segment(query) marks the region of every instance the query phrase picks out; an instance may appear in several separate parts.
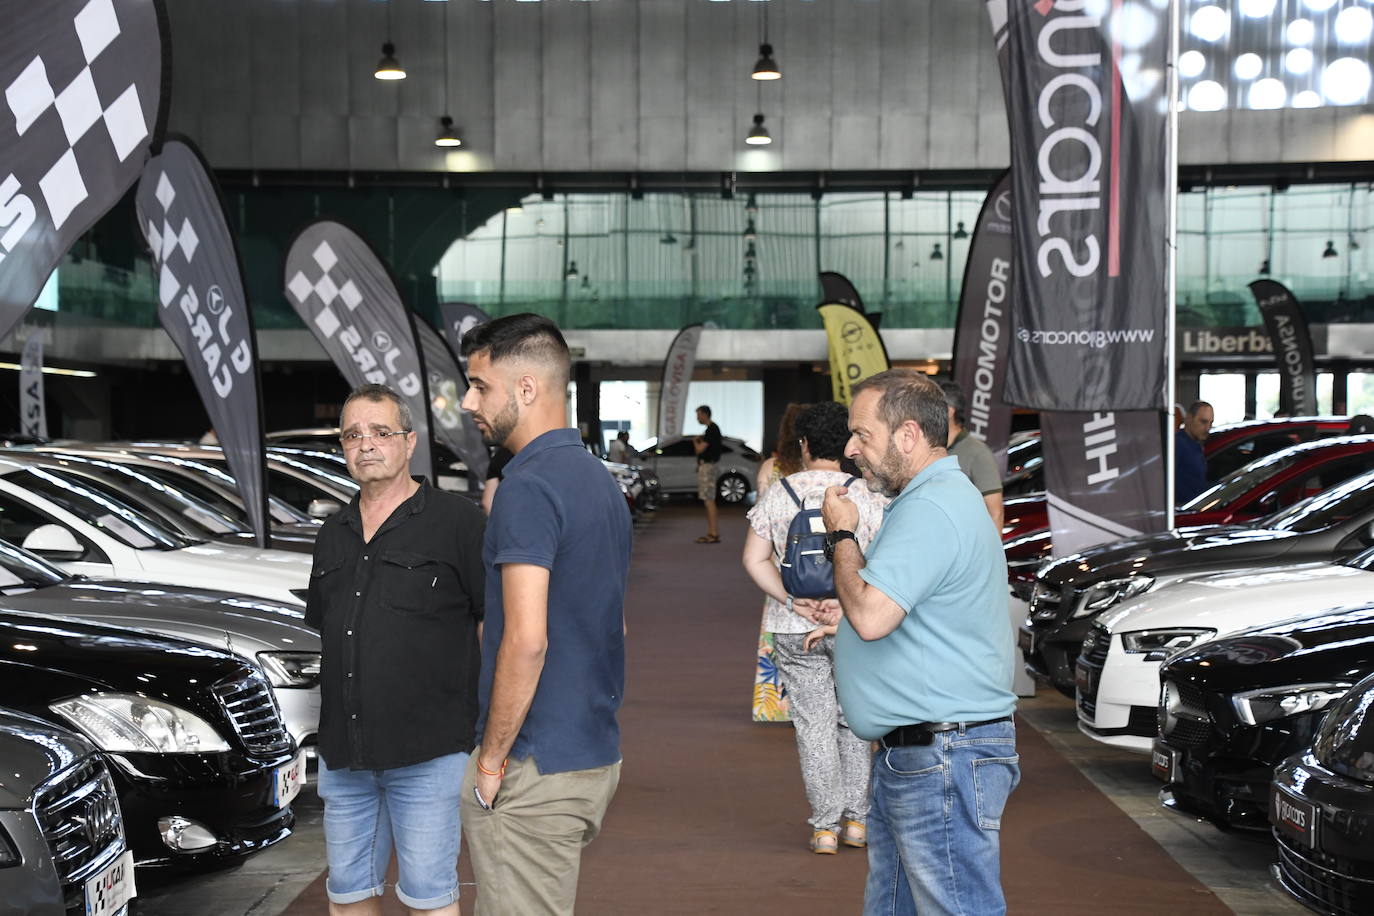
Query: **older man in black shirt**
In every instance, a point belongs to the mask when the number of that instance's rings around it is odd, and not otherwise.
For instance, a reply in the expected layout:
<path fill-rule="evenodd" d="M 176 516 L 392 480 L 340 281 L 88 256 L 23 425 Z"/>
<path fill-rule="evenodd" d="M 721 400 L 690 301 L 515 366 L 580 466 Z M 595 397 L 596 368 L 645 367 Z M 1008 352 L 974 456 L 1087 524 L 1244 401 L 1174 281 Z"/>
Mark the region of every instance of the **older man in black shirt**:
<path fill-rule="evenodd" d="M 382 385 L 364 385 L 348 396 L 341 418 L 341 439 L 349 471 L 362 488 L 352 503 L 324 523 L 316 543 L 306 617 L 322 634 L 319 794 L 323 800 L 329 874 L 326 887 L 332 914 L 376 914 L 393 843 L 400 869 L 397 896 L 413 912 L 458 916 L 459 793 L 463 771 L 474 743 L 477 675 L 481 664 L 477 628 L 483 616 L 485 580 L 481 556 L 484 522 L 481 510 L 465 498 L 436 489 L 407 472 L 416 441 L 407 407 L 394 391 Z"/>

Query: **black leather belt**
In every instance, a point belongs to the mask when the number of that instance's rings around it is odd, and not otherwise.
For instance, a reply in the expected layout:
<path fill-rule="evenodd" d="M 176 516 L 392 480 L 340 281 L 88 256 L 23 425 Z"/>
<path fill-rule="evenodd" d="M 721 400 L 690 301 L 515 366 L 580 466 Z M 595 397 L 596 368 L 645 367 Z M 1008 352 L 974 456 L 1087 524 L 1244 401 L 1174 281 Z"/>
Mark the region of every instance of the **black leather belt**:
<path fill-rule="evenodd" d="M 932 722 L 912 724 L 898 727 L 879 739 L 879 743 L 886 748 L 914 746 L 925 746 L 933 743 L 935 733 L 971 728 L 1003 722 L 1011 721 L 1011 715 L 993 719 L 973 722 Z"/>

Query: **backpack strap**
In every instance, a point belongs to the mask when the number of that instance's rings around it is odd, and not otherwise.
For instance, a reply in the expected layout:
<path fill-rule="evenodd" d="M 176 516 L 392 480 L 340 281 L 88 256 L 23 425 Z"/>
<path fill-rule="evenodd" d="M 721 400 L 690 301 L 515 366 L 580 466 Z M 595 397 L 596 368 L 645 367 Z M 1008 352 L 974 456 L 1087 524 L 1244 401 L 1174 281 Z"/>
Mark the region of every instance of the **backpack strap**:
<path fill-rule="evenodd" d="M 798 497 L 794 490 L 785 478 L 779 478 L 779 482 L 789 496 L 799 509 L 805 509 L 804 504 Z"/>
<path fill-rule="evenodd" d="M 846 481 L 844 485 L 847 488 L 855 482 L 858 478 L 855 476 L 850 476 Z"/>

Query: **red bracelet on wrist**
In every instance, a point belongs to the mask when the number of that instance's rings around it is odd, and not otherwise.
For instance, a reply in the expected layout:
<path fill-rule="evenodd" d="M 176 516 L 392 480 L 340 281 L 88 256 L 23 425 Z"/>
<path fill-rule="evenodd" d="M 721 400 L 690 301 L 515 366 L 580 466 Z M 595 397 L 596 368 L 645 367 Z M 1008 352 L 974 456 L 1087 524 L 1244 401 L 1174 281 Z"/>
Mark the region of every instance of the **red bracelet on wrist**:
<path fill-rule="evenodd" d="M 502 762 L 498 771 L 493 771 L 489 770 L 482 765 L 479 758 L 476 764 L 478 770 L 482 775 L 493 776 L 499 778 L 503 778 L 508 764 L 508 758 Z"/>

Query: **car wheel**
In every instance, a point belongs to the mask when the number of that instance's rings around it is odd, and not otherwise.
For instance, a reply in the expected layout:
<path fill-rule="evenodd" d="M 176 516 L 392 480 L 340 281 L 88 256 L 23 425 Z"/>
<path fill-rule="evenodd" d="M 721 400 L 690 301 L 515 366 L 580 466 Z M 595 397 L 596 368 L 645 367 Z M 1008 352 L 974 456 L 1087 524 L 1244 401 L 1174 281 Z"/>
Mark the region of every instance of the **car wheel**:
<path fill-rule="evenodd" d="M 729 504 L 735 504 L 743 502 L 749 493 L 749 483 L 743 476 L 735 473 L 730 473 L 723 476 L 718 480 L 717 489 L 719 501 Z"/>

